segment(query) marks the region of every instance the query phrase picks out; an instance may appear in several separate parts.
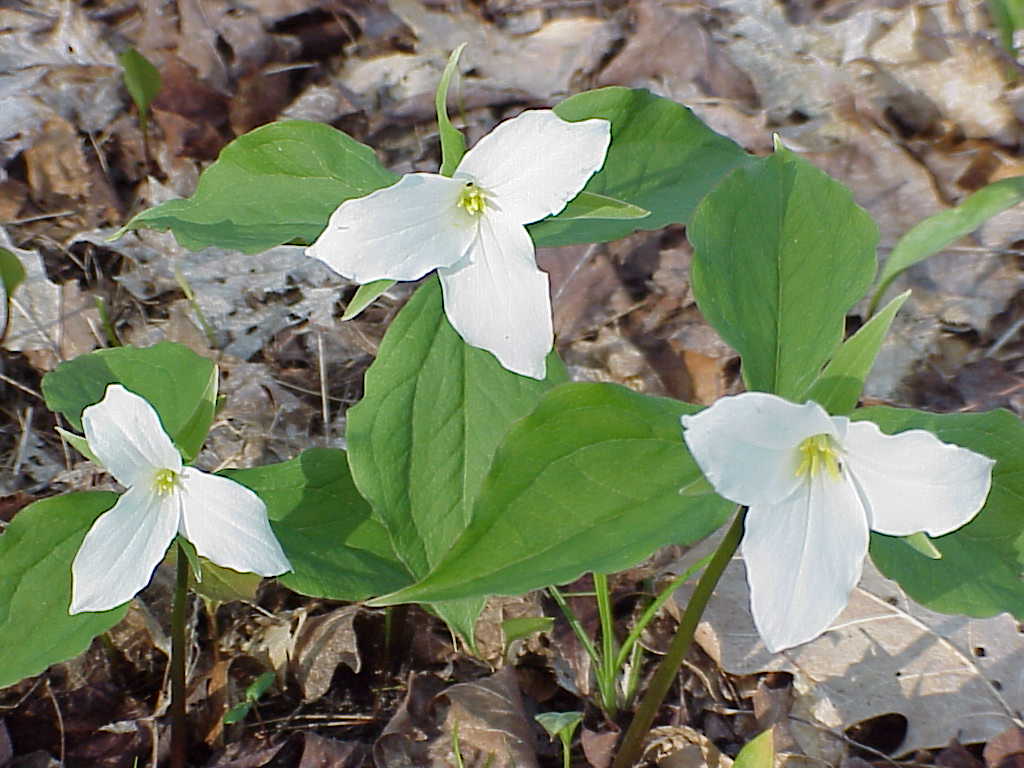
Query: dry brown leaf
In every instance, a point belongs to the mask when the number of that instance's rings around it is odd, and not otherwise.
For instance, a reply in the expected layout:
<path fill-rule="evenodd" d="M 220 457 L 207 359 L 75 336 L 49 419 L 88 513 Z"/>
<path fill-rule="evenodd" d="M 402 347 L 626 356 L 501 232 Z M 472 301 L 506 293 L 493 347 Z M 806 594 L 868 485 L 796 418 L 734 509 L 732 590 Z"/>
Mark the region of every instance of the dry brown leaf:
<path fill-rule="evenodd" d="M 36 251 L 15 248 L 4 230 L 0 227 L 0 245 L 15 254 L 21 262 L 26 274 L 25 279 L 10 298 L 10 311 L 6 336 L 2 339 L 4 348 L 25 353 L 39 370 L 50 370 L 61 361 L 96 348 L 99 342 L 95 331 L 99 326 L 99 319 L 92 295 L 82 292 L 74 281 L 59 287 L 47 277 L 41 255 Z"/>
<path fill-rule="evenodd" d="M 899 753 L 944 745 L 954 733 L 965 743 L 983 741 L 1003 731 L 1024 704 L 1024 650 L 1016 623 L 1007 615 L 981 620 L 937 614 L 910 602 L 895 584 L 881 577 L 869 562 L 865 564 L 865 575 L 846 609 L 829 630 L 814 641 L 777 654 L 770 654 L 759 640 L 749 611 L 749 592 L 741 559 L 736 559 L 729 565 L 708 607 L 696 636 L 701 646 L 730 674 L 748 674 L 775 670 L 792 672 L 797 696 L 793 711 L 833 729 L 842 729 L 880 714 L 899 713 L 908 719 L 908 731 Z M 792 723 L 794 734 L 808 756 L 830 759 L 829 744 L 839 747 L 824 731 L 809 730 Z"/>
<path fill-rule="evenodd" d="M 597 82 L 602 85 L 648 85 L 653 81 L 662 89 L 671 92 L 673 98 L 685 103 L 711 96 L 735 101 L 748 108 L 757 107 L 757 95 L 749 77 L 711 37 L 702 13 L 698 11 L 682 12 L 654 0 L 633 0 L 630 5 L 635 17 L 635 26 L 624 47 L 604 69 Z"/>
<path fill-rule="evenodd" d="M 706 735 L 688 726 L 664 726 L 652 729 L 647 736 L 644 753 L 645 759 L 654 763 L 660 768 L 732 768 L 733 760 L 722 753 Z"/>
<path fill-rule="evenodd" d="M 476 83 L 494 88 L 520 90 L 537 100 L 548 100 L 570 92 L 574 77 L 594 71 L 615 38 L 613 23 L 587 18 L 559 19 L 549 22 L 531 35 L 513 36 L 469 13 L 450 10 L 442 12 L 431 10 L 418 0 L 388 0 L 391 11 L 413 30 L 418 40 L 415 54 L 394 54 L 364 61 L 353 59 L 346 63 L 340 78 L 358 93 L 388 92 L 390 100 L 399 101 L 422 93 L 433 93 L 436 83 L 451 50 L 462 41 L 468 43 L 460 62 L 461 71 L 474 70 Z"/>
<path fill-rule="evenodd" d="M 1015 725 L 990 740 L 984 749 L 983 754 L 986 766 L 990 768 L 1020 768 L 1024 763 L 1024 728 Z"/>
<path fill-rule="evenodd" d="M 533 768 L 537 766 L 536 757 L 535 730 L 524 709 L 514 667 L 506 666 L 495 675 L 469 683 L 462 683 L 449 687 L 437 696 L 436 701 L 440 704 L 447 701 L 448 709 L 443 725 L 443 735 L 435 745 L 436 766 L 450 754 L 456 728 L 460 755 L 465 766 L 499 768 Z"/>
<path fill-rule="evenodd" d="M 357 674 L 361 670 L 361 659 L 354 624 L 355 618 L 365 611 L 359 605 L 349 605 L 320 616 L 307 618 L 301 624 L 296 634 L 291 661 L 292 671 L 303 693 L 303 699 L 308 702 L 317 700 L 326 694 L 329 689 L 335 670 L 339 664 L 344 664 Z"/>
<path fill-rule="evenodd" d="M 50 208 L 63 202 L 62 198 L 71 198 L 80 201 L 86 197 L 90 190 L 89 168 L 76 130 L 68 121 L 55 115 L 46 122 L 37 140 L 24 152 L 28 181 L 34 199 L 45 208 Z"/>

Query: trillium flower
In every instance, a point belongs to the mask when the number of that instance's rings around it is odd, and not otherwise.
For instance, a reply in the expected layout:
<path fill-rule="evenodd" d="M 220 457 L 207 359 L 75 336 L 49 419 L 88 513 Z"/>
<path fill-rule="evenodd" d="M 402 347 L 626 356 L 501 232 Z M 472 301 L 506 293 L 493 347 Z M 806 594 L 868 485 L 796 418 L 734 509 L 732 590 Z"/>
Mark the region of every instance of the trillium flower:
<path fill-rule="evenodd" d="M 145 399 L 116 384 L 108 386 L 102 401 L 85 409 L 81 418 L 90 451 L 126 490 L 111 509 L 102 514 L 88 531 L 72 564 L 73 586 L 70 613 L 108 610 L 129 600 L 149 583 L 153 572 L 178 532 L 190 541 L 200 555 L 223 567 L 272 577 L 292 569 L 269 525 L 265 504 L 256 494 L 234 481 L 184 466 L 181 456 L 162 427 L 156 411 Z"/>
<path fill-rule="evenodd" d="M 759 633 L 768 649 L 774 652 L 809 641 L 824 631 L 845 607 L 851 591 L 860 578 L 870 530 L 898 537 L 923 531 L 930 536 L 942 536 L 964 525 L 980 511 L 989 492 L 993 460 L 964 448 L 944 443 L 928 431 L 912 430 L 889 436 L 872 423 L 831 416 L 815 402 L 797 405 L 770 394 L 752 392 L 721 399 L 699 414 L 682 418 L 685 440 L 696 462 L 720 496 L 749 507 L 742 547 L 751 594 L 751 610 Z"/>
<path fill-rule="evenodd" d="M 531 110 L 500 124 L 465 154 L 451 178 L 431 173 L 406 174 L 394 185 L 342 203 L 331 216 L 325 231 L 305 253 L 322 261 L 339 274 L 360 284 L 382 279 L 412 281 L 437 268 L 442 287 L 445 311 L 452 326 L 468 344 L 488 350 L 510 371 L 539 379 L 545 376 L 545 358 L 554 343 L 547 274 L 537 269 L 534 247 L 525 225 L 558 212 L 581 191 L 589 178 L 603 165 L 610 140 L 610 123 L 600 118 L 568 123 L 549 110 Z"/>

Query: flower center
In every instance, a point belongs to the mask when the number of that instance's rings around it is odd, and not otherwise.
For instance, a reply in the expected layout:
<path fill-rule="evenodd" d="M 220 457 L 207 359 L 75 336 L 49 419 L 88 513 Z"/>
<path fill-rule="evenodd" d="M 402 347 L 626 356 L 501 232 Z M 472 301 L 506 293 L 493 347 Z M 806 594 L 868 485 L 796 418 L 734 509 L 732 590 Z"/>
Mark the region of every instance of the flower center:
<path fill-rule="evenodd" d="M 840 477 L 840 465 L 837 446 L 833 438 L 827 434 L 819 434 L 807 438 L 801 442 L 798 449 L 801 455 L 801 460 L 796 472 L 797 477 L 806 476 L 810 478 L 818 474 L 824 469 L 834 478 Z"/>
<path fill-rule="evenodd" d="M 478 216 L 483 212 L 486 206 L 486 200 L 483 191 L 471 181 L 467 181 L 460 195 L 457 205 L 462 208 L 471 215 Z"/>
<path fill-rule="evenodd" d="M 156 472 L 153 481 L 154 488 L 157 494 L 164 496 L 170 494 L 177 485 L 180 479 L 179 474 L 170 469 L 161 469 Z"/>

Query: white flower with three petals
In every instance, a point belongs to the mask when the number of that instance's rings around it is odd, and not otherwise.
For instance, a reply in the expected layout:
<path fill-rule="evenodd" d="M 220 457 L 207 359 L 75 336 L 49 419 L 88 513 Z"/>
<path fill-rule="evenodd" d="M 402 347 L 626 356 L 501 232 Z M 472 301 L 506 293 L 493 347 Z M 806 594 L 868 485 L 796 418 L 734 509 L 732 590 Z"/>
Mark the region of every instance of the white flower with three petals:
<path fill-rule="evenodd" d="M 194 545 L 198 554 L 221 566 L 271 577 L 292 569 L 269 524 L 265 503 L 253 492 L 236 482 L 183 465 L 182 458 L 162 426 L 155 410 L 145 399 L 116 384 L 108 386 L 102 401 L 83 410 L 82 420 L 89 449 L 116 480 L 127 488 L 112 508 L 101 515 L 87 533 L 72 565 L 73 585 L 69 613 L 107 610 L 126 602 L 148 584 L 176 534 L 180 533 Z"/>
<path fill-rule="evenodd" d="M 756 627 L 767 648 L 774 652 L 809 641 L 825 631 L 846 606 L 851 591 L 860 578 L 870 530 L 898 537 L 923 531 L 932 537 L 947 534 L 967 523 L 982 509 L 990 488 L 993 460 L 964 448 L 944 443 L 928 431 L 912 430 L 888 436 L 871 422 L 831 416 L 814 401 L 799 406 L 771 394 L 751 392 L 721 399 L 697 415 L 682 417 L 685 441 L 695 460 L 719 496 L 749 507 L 742 547 L 751 594 L 751 608 Z"/>
<path fill-rule="evenodd" d="M 558 212 L 581 191 L 590 177 L 603 166 L 610 139 L 610 123 L 600 118 L 568 123 L 549 110 L 530 110 L 500 124 L 464 155 L 451 178 L 431 173 L 409 173 L 393 185 L 360 198 L 344 201 L 333 213 L 325 230 L 307 252 L 343 276 L 361 284 L 382 279 L 412 281 L 437 268 L 442 287 L 445 312 L 452 326 L 468 344 L 488 350 L 510 371 L 539 379 L 545 376 L 545 359 L 553 344 L 552 318 L 547 275 L 537 268 L 533 243 L 524 225 Z"/>

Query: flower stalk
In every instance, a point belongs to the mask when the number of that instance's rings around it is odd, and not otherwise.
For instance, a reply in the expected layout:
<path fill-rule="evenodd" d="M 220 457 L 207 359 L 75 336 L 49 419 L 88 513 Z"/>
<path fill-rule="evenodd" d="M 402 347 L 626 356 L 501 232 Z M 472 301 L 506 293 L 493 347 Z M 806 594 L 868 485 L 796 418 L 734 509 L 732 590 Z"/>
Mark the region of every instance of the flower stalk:
<path fill-rule="evenodd" d="M 712 594 L 725 569 L 738 547 L 743 536 L 746 510 L 744 506 L 739 511 L 700 579 L 690 599 L 668 652 L 662 659 L 637 709 L 636 714 L 627 730 L 611 768 L 630 768 L 641 760 L 643 742 L 677 674 L 679 668 L 692 643 L 696 628 Z"/>
<path fill-rule="evenodd" d="M 171 688 L 171 768 L 185 768 L 187 747 L 186 680 L 186 658 L 187 654 L 186 635 L 186 615 L 188 591 L 189 571 L 188 559 L 181 544 L 176 543 L 176 563 L 177 571 L 171 619 L 171 653 L 170 666 Z"/>

